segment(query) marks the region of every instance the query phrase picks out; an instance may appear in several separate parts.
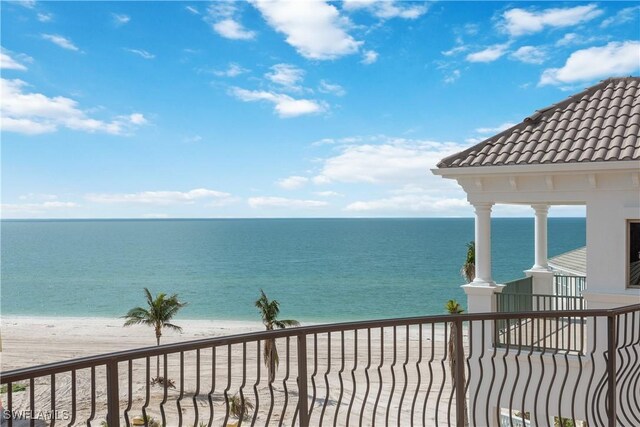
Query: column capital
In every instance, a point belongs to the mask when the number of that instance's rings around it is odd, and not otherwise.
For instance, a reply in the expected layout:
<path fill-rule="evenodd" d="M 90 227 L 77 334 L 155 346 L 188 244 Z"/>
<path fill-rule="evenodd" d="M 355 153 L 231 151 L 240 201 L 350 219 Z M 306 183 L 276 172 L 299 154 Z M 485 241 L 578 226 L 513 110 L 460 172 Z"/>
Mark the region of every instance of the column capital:
<path fill-rule="evenodd" d="M 534 204 L 530 206 L 534 209 L 534 210 L 536 214 L 548 214 L 549 208 L 550 206 L 547 204 Z"/>
<path fill-rule="evenodd" d="M 473 202 L 472 205 L 474 206 L 476 213 L 480 211 L 485 211 L 491 212 L 494 203 L 488 202 Z"/>

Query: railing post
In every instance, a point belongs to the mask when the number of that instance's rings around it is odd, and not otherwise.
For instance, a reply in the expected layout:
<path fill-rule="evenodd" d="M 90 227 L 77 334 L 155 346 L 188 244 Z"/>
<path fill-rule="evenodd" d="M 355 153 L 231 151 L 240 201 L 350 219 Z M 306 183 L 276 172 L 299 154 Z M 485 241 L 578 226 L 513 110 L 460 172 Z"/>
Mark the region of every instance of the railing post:
<path fill-rule="evenodd" d="M 107 425 L 110 427 L 119 427 L 120 420 L 119 415 L 120 410 L 119 405 L 120 402 L 119 395 L 118 362 L 115 360 L 111 360 L 106 364 L 107 384 Z"/>
<path fill-rule="evenodd" d="M 456 329 L 455 352 L 455 371 L 456 407 L 456 427 L 465 427 L 467 424 L 465 407 L 466 408 L 465 377 L 465 373 L 463 337 L 463 327 L 462 316 L 457 316 L 454 322 Z"/>
<path fill-rule="evenodd" d="M 609 314 L 607 318 L 608 357 L 607 362 L 608 387 L 607 394 L 607 403 L 608 407 L 607 411 L 608 423 L 608 427 L 616 427 L 616 414 L 617 410 L 616 391 L 616 373 L 617 337 L 616 318 L 615 314 Z"/>
<path fill-rule="evenodd" d="M 297 348 L 298 370 L 298 380 L 297 378 L 299 395 L 298 401 L 299 423 L 300 427 L 309 427 L 308 398 L 307 367 L 307 338 L 306 334 L 301 334 L 297 336 Z"/>

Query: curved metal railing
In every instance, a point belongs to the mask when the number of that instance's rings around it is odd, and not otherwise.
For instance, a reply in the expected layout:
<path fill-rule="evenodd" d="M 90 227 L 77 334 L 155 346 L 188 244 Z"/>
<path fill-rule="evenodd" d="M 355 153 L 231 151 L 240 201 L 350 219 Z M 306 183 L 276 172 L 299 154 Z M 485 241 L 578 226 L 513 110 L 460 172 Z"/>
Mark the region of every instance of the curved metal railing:
<path fill-rule="evenodd" d="M 422 425 L 493 426 L 552 425 L 554 418 L 586 421 L 590 425 L 640 425 L 640 304 L 611 310 L 575 310 L 430 316 L 318 325 L 197 340 L 105 354 L 0 373 L 3 414 L 9 427 L 28 420 L 28 425 L 132 425 L 141 416 L 145 425 L 293 425 Z M 585 326 L 580 336 L 558 328 L 569 320 Z M 265 348 L 276 348 L 279 363 L 270 363 L 264 358 Z"/>

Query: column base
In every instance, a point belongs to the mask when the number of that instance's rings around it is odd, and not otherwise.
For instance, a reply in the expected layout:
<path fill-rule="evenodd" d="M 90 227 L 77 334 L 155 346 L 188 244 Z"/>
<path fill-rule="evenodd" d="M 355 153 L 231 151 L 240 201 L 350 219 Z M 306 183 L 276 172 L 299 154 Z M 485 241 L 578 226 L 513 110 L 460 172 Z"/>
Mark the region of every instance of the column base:
<path fill-rule="evenodd" d="M 497 285 L 493 282 L 474 282 L 461 286 L 467 295 L 467 311 L 471 313 L 494 312 L 496 305 L 494 293 L 501 293 L 504 287 L 503 285 Z"/>
<path fill-rule="evenodd" d="M 533 294 L 542 295 L 555 295 L 554 282 L 554 274 L 551 270 L 547 268 L 537 267 L 532 268 L 524 271 L 526 277 L 532 277 L 533 283 L 532 290 Z"/>

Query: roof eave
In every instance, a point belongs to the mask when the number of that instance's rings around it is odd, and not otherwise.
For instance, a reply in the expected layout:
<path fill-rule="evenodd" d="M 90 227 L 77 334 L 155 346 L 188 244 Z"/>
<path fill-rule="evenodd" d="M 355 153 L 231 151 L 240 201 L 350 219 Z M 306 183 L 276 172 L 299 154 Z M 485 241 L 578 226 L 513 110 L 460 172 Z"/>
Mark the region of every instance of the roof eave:
<path fill-rule="evenodd" d="M 526 164 L 491 166 L 477 166 L 455 167 L 435 168 L 431 169 L 432 174 L 448 178 L 453 178 L 465 176 L 508 175 L 550 174 L 549 173 L 557 174 L 583 172 L 587 173 L 592 172 L 613 171 L 620 172 L 625 171 L 636 172 L 640 172 L 640 160 L 627 160 L 625 161 L 576 162 L 570 163 Z"/>

